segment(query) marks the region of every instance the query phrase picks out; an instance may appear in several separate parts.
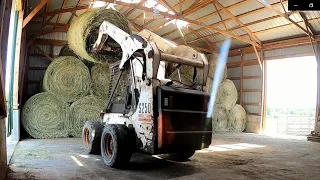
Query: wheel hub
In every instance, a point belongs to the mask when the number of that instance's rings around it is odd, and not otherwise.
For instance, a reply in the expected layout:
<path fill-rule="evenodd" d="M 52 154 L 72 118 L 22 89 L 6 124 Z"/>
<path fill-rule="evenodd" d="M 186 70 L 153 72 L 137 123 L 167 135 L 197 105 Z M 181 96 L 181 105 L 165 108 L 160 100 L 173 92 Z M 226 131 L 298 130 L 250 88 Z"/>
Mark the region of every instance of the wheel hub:
<path fill-rule="evenodd" d="M 113 139 L 111 135 L 112 134 L 107 133 L 104 138 L 104 153 L 106 157 L 111 158 L 113 154 Z"/>
<path fill-rule="evenodd" d="M 89 138 L 90 140 L 89 135 L 89 131 L 86 127 L 84 130 L 84 143 L 85 147 L 89 147 L 89 142 L 90 144 Z"/>

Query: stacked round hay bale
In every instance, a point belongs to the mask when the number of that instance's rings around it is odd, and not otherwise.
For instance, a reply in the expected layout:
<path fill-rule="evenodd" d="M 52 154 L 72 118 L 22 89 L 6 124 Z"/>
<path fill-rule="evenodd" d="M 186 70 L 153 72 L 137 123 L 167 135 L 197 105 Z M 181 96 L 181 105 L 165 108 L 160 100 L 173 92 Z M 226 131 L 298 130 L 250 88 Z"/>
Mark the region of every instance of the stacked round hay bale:
<path fill-rule="evenodd" d="M 99 32 L 100 25 L 105 21 L 108 21 L 121 29 L 131 35 L 131 31 L 129 27 L 127 19 L 123 15 L 117 11 L 109 9 L 96 9 L 94 10 L 85 12 L 77 18 L 73 20 L 68 31 L 68 38 L 69 46 L 74 52 L 78 56 L 89 61 L 101 63 L 102 62 L 107 62 L 111 60 L 119 60 L 111 57 L 111 59 L 107 56 L 95 52 L 91 52 L 90 49 Z M 108 38 L 107 43 L 113 40 Z"/>
<path fill-rule="evenodd" d="M 246 123 L 246 112 L 242 106 L 237 104 L 236 104 L 238 96 L 237 90 L 234 84 L 231 80 L 227 79 L 221 83 L 221 84 L 218 91 L 217 96 L 216 102 L 213 115 L 212 117 L 213 133 L 224 133 L 228 132 L 239 133 L 243 131 L 244 131 Z"/>
<path fill-rule="evenodd" d="M 83 125 L 88 120 L 99 120 L 101 119 L 100 114 L 102 110 L 106 107 L 106 101 L 104 102 L 100 99 L 94 96 L 94 95 L 91 95 L 84 97 L 74 102 L 70 107 L 70 128 L 69 135 L 72 137 L 77 137 L 77 138 L 81 137 Z"/>
<path fill-rule="evenodd" d="M 23 108 L 22 113 L 22 124 L 25 129 L 32 137 L 37 138 L 63 138 L 68 137 L 68 117 L 69 107 L 68 103 L 64 102 L 51 93 L 45 92 L 44 93 L 40 93 L 33 96 L 27 101 Z"/>
<path fill-rule="evenodd" d="M 53 62 L 49 65 L 45 73 L 43 80 L 43 89 L 47 92 L 52 93 L 66 102 L 71 103 L 87 95 L 91 87 L 91 79 L 89 70 L 82 61 L 72 56 L 63 56 L 61 57 L 55 58 Z"/>
<path fill-rule="evenodd" d="M 216 103 L 212 119 L 213 133 L 224 133 L 229 132 L 238 133 L 242 132 L 245 128 L 246 120 L 246 112 L 242 106 L 237 104 L 238 97 L 238 93 L 236 88 L 234 84 L 231 80 L 227 79 L 227 68 L 225 67 L 222 77 L 222 81 L 219 88 L 217 95 Z M 217 62 L 218 56 L 216 53 L 211 53 L 213 54 L 207 56 L 209 65 L 209 70 L 207 82 L 206 86 L 208 91 L 211 92 L 212 82 L 213 82 L 216 71 Z"/>
<path fill-rule="evenodd" d="M 208 75 L 207 82 L 206 86 L 208 90 L 211 89 L 212 83 L 213 80 L 216 72 L 216 68 L 218 55 L 215 53 L 211 53 L 213 54 L 207 55 L 207 58 L 209 66 L 209 71 Z M 225 67 L 223 73 L 223 74 L 221 82 L 225 81 L 227 77 L 227 67 Z"/>
<path fill-rule="evenodd" d="M 240 105 L 236 104 L 230 111 L 228 114 L 228 121 L 229 119 L 228 125 L 229 131 L 232 132 L 239 133 L 244 131 L 246 127 L 246 112 L 244 108 Z"/>

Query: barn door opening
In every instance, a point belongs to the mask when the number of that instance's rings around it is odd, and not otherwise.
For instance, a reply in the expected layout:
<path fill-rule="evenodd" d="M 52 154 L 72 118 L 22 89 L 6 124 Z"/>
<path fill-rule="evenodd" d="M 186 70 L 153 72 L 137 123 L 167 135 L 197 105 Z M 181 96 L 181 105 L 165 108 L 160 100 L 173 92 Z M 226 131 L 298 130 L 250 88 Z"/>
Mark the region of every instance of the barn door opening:
<path fill-rule="evenodd" d="M 267 99 L 266 126 L 266 132 L 273 134 L 298 135 L 307 135 L 314 129 L 316 105 L 317 75 L 317 66 L 315 56 L 306 56 L 304 57 L 300 57 L 284 59 L 271 60 L 267 61 L 267 88 L 266 95 Z"/>

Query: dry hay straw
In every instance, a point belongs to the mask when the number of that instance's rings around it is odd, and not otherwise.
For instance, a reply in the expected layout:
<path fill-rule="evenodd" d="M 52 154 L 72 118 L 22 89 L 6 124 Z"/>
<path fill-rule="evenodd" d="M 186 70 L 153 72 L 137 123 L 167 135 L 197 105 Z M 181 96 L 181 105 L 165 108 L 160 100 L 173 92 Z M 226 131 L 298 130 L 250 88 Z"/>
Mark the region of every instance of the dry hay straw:
<path fill-rule="evenodd" d="M 213 133 L 224 133 L 228 132 L 228 111 L 226 110 L 222 107 L 218 105 L 215 105 L 214 110 L 212 116 L 212 129 Z"/>
<path fill-rule="evenodd" d="M 69 135 L 73 137 L 81 137 L 82 129 L 84 125 L 84 123 L 88 120 L 99 120 L 101 119 L 100 114 L 102 110 L 106 108 L 106 103 L 105 103 L 96 97 L 92 95 L 89 95 L 78 100 L 73 103 L 70 108 L 70 124 Z"/>
<path fill-rule="evenodd" d="M 50 92 L 58 96 L 63 100 L 71 103 L 82 97 L 86 96 L 89 92 L 91 85 L 91 79 L 89 70 L 82 61 L 74 57 L 70 56 L 59 57 L 54 59 L 54 61 L 50 64 L 45 73 L 43 81 L 43 87 L 46 92 Z"/>
<path fill-rule="evenodd" d="M 229 111 L 230 110 L 234 107 L 237 101 L 238 95 L 237 90 L 234 84 L 231 80 L 227 79 L 221 83 L 217 96 L 217 104 L 222 107 Z"/>
<path fill-rule="evenodd" d="M 196 85 L 203 84 L 202 79 L 203 81 L 203 72 L 201 69 L 197 68 L 197 75 L 194 83 L 194 80 L 193 82 L 194 71 L 194 67 L 186 65 L 181 65 L 180 70 L 180 74 L 181 82 L 188 85 L 191 85 L 198 84 Z M 198 51 L 190 47 L 182 45 L 180 45 L 176 47 L 172 47 L 168 49 L 168 53 L 176 56 L 183 57 L 196 60 L 198 56 Z M 175 81 L 179 81 L 179 77 L 178 72 L 177 70 L 170 75 L 170 79 Z"/>
<path fill-rule="evenodd" d="M 68 137 L 68 104 L 64 102 L 59 99 L 54 95 L 50 93 L 44 92 L 46 93 L 40 93 L 33 96 L 27 101 L 23 108 L 22 113 L 22 124 L 25 129 L 32 137 L 37 138 L 61 138 Z"/>
<path fill-rule="evenodd" d="M 209 69 L 208 77 L 212 80 L 214 79 L 214 76 L 216 71 L 218 56 L 216 53 L 212 53 L 212 54 L 207 56 L 208 59 Z M 227 67 L 225 67 L 224 70 L 222 77 L 222 78 L 221 82 L 225 80 L 226 80 L 227 76 Z"/>
<path fill-rule="evenodd" d="M 92 84 L 91 93 L 96 96 L 100 99 L 106 102 L 107 101 L 109 88 L 110 74 L 109 65 L 104 63 L 105 64 L 97 64 L 91 68 L 91 74 Z"/>
<path fill-rule="evenodd" d="M 168 50 L 173 47 L 177 47 L 175 46 L 177 45 L 169 40 L 165 39 L 154 33 L 148 30 L 145 29 L 141 31 L 136 35 L 138 35 L 142 37 L 147 41 L 150 41 L 155 42 L 160 51 L 168 53 Z"/>
<path fill-rule="evenodd" d="M 230 113 L 228 113 L 228 117 L 229 121 L 228 124 L 229 130 L 230 132 L 239 133 L 244 131 L 246 126 L 246 120 L 247 122 L 246 116 L 246 112 L 244 108 L 240 105 L 236 104 L 230 111 Z"/>
<path fill-rule="evenodd" d="M 121 14 L 117 11 L 109 9 L 96 9 L 94 10 L 88 11 L 84 13 L 77 18 L 73 20 L 68 31 L 68 37 L 69 47 L 79 56 L 89 61 L 96 62 L 105 62 L 110 59 L 105 55 L 101 55 L 97 53 L 88 52 L 89 46 L 92 46 L 94 42 L 91 42 L 93 37 L 97 37 L 99 30 L 100 26 L 103 21 L 108 21 L 131 35 L 131 31 L 129 27 L 127 19 Z"/>

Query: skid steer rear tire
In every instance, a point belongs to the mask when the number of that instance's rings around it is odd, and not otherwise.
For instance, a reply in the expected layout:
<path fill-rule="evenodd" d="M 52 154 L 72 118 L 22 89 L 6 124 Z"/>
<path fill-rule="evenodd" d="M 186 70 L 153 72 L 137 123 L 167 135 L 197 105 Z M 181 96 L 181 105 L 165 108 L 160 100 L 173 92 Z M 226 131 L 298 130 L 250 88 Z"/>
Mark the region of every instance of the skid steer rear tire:
<path fill-rule="evenodd" d="M 187 150 L 176 153 L 171 153 L 167 154 L 169 155 L 169 159 L 168 157 L 169 160 L 178 161 L 185 161 L 187 160 L 194 155 L 195 151 L 196 150 L 191 149 L 189 150 Z"/>
<path fill-rule="evenodd" d="M 109 166 L 115 168 L 126 168 L 129 164 L 132 153 L 132 144 L 129 135 L 129 129 L 124 125 L 119 125 L 111 124 L 106 126 L 103 130 L 102 136 L 101 139 L 101 153 L 104 163 Z"/>
<path fill-rule="evenodd" d="M 99 121 L 86 121 L 83 128 L 82 133 L 82 138 L 86 154 L 100 154 L 101 151 L 100 146 L 101 137 L 103 129 L 103 123 Z"/>

